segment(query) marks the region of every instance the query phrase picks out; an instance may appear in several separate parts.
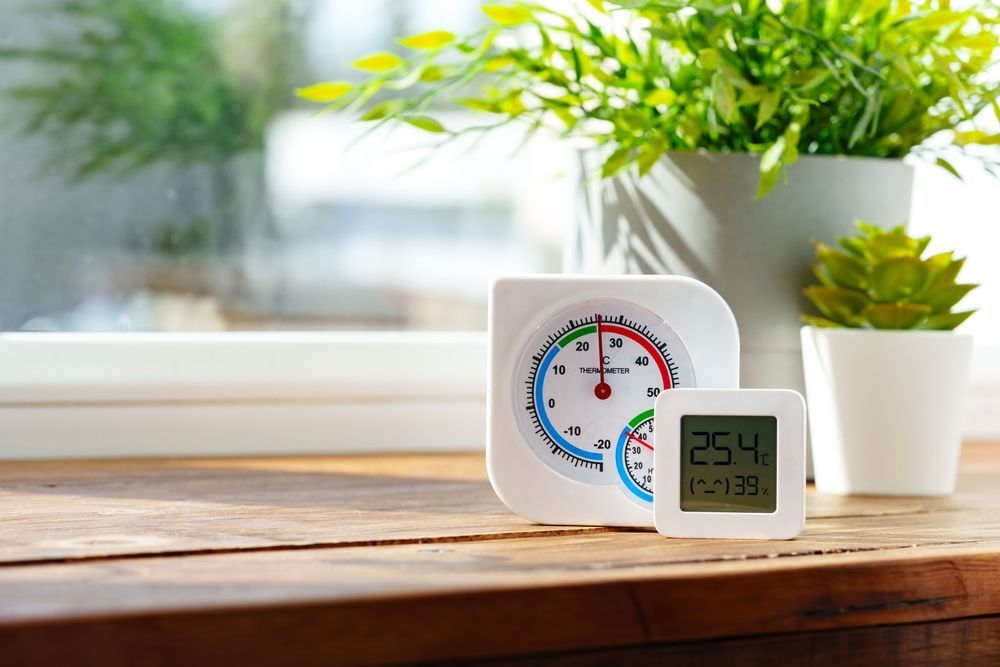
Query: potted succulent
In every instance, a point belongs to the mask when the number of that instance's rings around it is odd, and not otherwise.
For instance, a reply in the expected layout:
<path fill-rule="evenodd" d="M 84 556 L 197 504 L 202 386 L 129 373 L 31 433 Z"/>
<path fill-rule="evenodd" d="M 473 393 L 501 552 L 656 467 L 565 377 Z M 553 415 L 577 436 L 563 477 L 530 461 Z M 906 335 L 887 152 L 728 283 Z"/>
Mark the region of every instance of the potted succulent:
<path fill-rule="evenodd" d="M 801 333 L 816 485 L 823 492 L 898 495 L 943 495 L 954 490 L 960 445 L 961 420 L 972 349 L 972 336 L 952 332 L 975 311 L 955 311 L 956 306 L 976 285 L 956 282 L 965 259 L 956 259 L 952 252 L 927 253 L 930 238 L 912 238 L 900 227 L 890 230 L 858 222 L 860 234 L 840 239 L 840 249 L 817 243 L 813 273 L 819 282 L 804 292 L 820 314 L 805 316 Z"/>
<path fill-rule="evenodd" d="M 530 134 L 547 127 L 589 146 L 585 204 L 566 259 L 567 269 L 594 272 L 659 272 L 691 275 L 714 285 L 729 302 L 741 324 L 745 385 L 797 386 L 801 381 L 797 318 L 807 275 L 808 238 L 847 234 L 854 219 L 909 220 L 913 173 L 901 158 L 920 151 L 951 171 L 953 166 L 926 145 L 929 138 L 940 133 L 952 148 L 999 140 L 976 127 L 975 117 L 985 109 L 1000 115 L 996 84 L 985 72 L 998 45 L 997 2 L 989 0 L 959 11 L 946 0 L 868 0 L 853 2 L 809 2 L 805 0 L 580 0 L 561 12 L 543 3 L 516 2 L 483 7 L 489 25 L 464 38 L 445 31 L 432 31 L 399 40 L 406 53 L 374 53 L 354 63 L 370 76 L 360 83 L 332 81 L 299 90 L 300 96 L 335 109 L 354 110 L 368 123 L 403 122 L 449 139 L 521 122 Z M 484 115 L 484 122 L 467 128 L 447 128 L 432 116 L 436 104 L 448 98 Z"/>

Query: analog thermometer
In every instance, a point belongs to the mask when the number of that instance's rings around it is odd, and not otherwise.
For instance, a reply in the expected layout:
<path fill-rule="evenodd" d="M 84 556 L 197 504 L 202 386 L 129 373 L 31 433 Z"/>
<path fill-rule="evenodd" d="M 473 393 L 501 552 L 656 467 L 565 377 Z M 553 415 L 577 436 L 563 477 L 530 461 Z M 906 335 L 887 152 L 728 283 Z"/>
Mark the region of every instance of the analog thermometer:
<path fill-rule="evenodd" d="M 738 383 L 738 332 L 730 309 L 716 293 L 699 281 L 678 277 L 631 276 L 627 277 L 538 276 L 500 279 L 493 286 L 490 303 L 490 353 L 488 461 L 491 482 L 501 499 L 514 511 L 540 523 L 640 526 L 653 526 L 654 426 L 653 406 L 659 394 L 680 387 L 736 387 Z"/>

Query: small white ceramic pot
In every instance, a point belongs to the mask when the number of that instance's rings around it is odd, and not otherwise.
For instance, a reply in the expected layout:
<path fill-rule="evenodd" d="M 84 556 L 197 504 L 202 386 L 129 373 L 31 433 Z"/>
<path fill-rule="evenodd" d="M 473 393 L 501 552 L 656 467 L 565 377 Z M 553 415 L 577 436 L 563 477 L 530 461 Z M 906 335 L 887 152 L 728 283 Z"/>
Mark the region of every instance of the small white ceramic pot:
<path fill-rule="evenodd" d="M 818 491 L 840 494 L 911 495 L 946 495 L 954 491 L 961 440 L 961 423 L 969 374 L 973 340 L 972 335 L 926 331 L 882 331 L 804 327 L 801 333 L 815 479 Z"/>

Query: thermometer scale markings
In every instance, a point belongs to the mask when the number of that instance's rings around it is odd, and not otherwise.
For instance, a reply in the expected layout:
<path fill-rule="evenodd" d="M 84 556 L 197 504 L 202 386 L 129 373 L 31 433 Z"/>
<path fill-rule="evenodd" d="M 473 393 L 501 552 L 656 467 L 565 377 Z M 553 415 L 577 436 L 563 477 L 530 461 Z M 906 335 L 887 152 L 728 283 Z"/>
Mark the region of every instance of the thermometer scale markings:
<path fill-rule="evenodd" d="M 650 442 L 653 436 L 654 418 L 654 410 L 650 409 L 633 418 L 625 427 L 620 434 L 616 448 L 616 464 L 620 479 L 627 489 L 637 498 L 647 503 L 653 503 L 653 488 L 652 490 L 654 444 Z"/>
<path fill-rule="evenodd" d="M 577 369 L 577 374 L 595 373 L 599 376 L 609 373 L 627 374 L 633 369 L 626 367 L 614 367 L 612 358 L 604 355 L 606 338 L 614 347 L 613 338 L 618 337 L 618 352 L 622 351 L 624 339 L 637 345 L 641 354 L 635 363 L 652 361 L 659 376 L 655 393 L 644 394 L 644 399 L 651 400 L 663 389 L 669 389 L 678 383 L 679 370 L 673 360 L 667 343 L 656 340 L 649 326 L 619 314 L 610 317 L 596 313 L 582 318 L 569 318 L 564 326 L 546 336 L 544 349 L 531 355 L 532 362 L 529 376 L 525 381 L 528 399 L 525 408 L 531 414 L 535 433 L 548 441 L 548 451 L 566 460 L 575 467 L 584 467 L 604 471 L 605 453 L 586 449 L 570 440 L 579 437 L 580 427 L 573 426 L 561 431 L 555 425 L 547 407 L 546 382 L 560 353 L 571 348 L 573 343 L 587 337 L 597 337 L 595 348 L 599 363 L 596 368 L 581 365 Z M 602 401 L 611 399 L 613 391 L 611 386 L 603 376 L 593 386 L 592 396 Z M 567 371 L 566 365 L 557 365 L 554 372 L 564 376 Z M 577 346 L 577 351 L 590 349 L 589 341 Z M 553 407 L 555 398 L 548 398 L 548 407 Z M 642 391 L 653 391 L 645 386 Z"/>

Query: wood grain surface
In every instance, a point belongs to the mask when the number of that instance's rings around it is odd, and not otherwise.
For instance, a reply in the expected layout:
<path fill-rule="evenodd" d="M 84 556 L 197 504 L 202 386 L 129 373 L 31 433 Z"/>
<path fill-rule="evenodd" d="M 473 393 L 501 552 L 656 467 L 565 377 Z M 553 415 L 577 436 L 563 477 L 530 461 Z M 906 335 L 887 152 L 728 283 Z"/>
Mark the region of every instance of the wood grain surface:
<path fill-rule="evenodd" d="M 819 656 L 812 664 L 834 664 L 849 646 L 871 645 L 870 658 L 927 665 L 960 651 L 973 662 L 998 653 L 997 620 L 1000 616 L 1000 446 L 985 444 L 964 447 L 959 492 L 948 498 L 835 497 L 809 493 L 807 525 L 800 538 L 787 542 L 668 540 L 650 531 L 532 525 L 506 511 L 488 488 L 481 454 L 213 460 L 0 463 L 0 664 L 276 664 L 375 664 L 496 659 L 571 665 L 609 664 L 632 658 L 690 664 L 707 655 L 766 658 L 808 650 Z"/>

